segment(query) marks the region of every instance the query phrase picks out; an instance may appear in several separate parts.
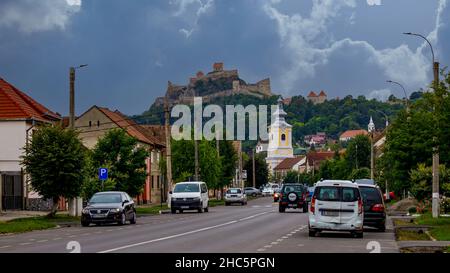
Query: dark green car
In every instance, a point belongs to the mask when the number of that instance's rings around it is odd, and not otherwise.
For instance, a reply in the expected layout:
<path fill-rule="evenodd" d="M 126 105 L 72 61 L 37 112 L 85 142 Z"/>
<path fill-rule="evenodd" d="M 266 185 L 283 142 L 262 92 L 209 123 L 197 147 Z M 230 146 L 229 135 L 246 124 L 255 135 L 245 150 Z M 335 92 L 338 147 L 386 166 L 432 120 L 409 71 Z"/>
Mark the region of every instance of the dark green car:
<path fill-rule="evenodd" d="M 279 202 L 279 212 L 283 214 L 287 208 L 302 209 L 304 213 L 308 212 L 308 204 L 307 199 L 308 193 L 307 188 L 300 184 L 296 184 L 292 183 L 293 184 L 284 184 L 280 191 Z"/>

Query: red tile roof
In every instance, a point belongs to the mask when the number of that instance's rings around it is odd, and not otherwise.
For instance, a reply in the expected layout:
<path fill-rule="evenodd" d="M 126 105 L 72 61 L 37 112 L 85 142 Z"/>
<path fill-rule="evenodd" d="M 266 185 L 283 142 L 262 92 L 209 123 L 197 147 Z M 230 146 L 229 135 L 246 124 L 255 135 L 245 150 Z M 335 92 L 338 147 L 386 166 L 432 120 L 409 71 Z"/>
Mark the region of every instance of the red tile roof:
<path fill-rule="evenodd" d="M 322 90 L 319 94 L 319 96 L 327 96 L 326 93 Z"/>
<path fill-rule="evenodd" d="M 148 135 L 144 132 L 145 129 L 140 127 L 138 124 L 118 111 L 112 111 L 107 108 L 101 107 L 97 108 L 104 114 L 119 127 L 125 130 L 131 136 L 142 142 L 153 145 L 156 144 L 160 144 L 158 140 Z"/>
<path fill-rule="evenodd" d="M 318 163 L 318 162 L 326 160 L 333 158 L 335 153 L 331 151 L 329 152 L 309 152 L 307 155 L 307 160 L 309 165 L 312 166 L 313 166 L 313 164 L 317 165 Z"/>
<path fill-rule="evenodd" d="M 301 161 L 304 157 L 303 155 L 302 157 L 288 158 L 285 159 L 278 164 L 274 169 L 275 170 L 288 170 L 292 169 L 294 165 Z"/>
<path fill-rule="evenodd" d="M 368 132 L 365 130 L 349 130 L 340 135 L 340 139 L 343 138 L 351 138 L 355 137 L 359 135 L 368 135 Z"/>
<path fill-rule="evenodd" d="M 308 96 L 309 97 L 317 97 L 316 93 L 313 91 L 311 91 Z"/>
<path fill-rule="evenodd" d="M 42 121 L 49 122 L 60 120 L 61 116 L 51 111 L 21 91 L 16 88 L 5 80 L 0 77 L 0 119 L 31 119 L 31 118 Z"/>
<path fill-rule="evenodd" d="M 139 125 L 146 130 L 148 134 L 157 139 L 160 143 L 164 143 L 166 142 L 165 135 L 165 126 L 163 125 Z M 171 130 L 170 126 L 169 129 L 170 130 Z"/>

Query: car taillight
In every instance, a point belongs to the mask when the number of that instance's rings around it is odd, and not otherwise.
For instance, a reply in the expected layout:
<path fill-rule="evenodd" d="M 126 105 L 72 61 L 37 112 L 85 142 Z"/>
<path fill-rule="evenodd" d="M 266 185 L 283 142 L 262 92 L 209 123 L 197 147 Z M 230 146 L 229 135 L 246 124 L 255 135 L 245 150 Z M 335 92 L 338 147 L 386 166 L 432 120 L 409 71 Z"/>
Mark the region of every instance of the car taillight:
<path fill-rule="evenodd" d="M 315 205 L 316 199 L 314 196 L 311 201 L 310 210 L 311 213 L 314 214 L 315 214 Z"/>
<path fill-rule="evenodd" d="M 360 197 L 358 200 L 358 214 L 362 214 L 363 210 L 363 203 Z"/>
<path fill-rule="evenodd" d="M 283 194 L 281 192 L 279 195 L 280 200 L 283 196 Z"/>
<path fill-rule="evenodd" d="M 371 207 L 371 211 L 376 212 L 384 212 L 384 208 L 385 209 L 383 205 L 384 204 L 376 204 Z"/>

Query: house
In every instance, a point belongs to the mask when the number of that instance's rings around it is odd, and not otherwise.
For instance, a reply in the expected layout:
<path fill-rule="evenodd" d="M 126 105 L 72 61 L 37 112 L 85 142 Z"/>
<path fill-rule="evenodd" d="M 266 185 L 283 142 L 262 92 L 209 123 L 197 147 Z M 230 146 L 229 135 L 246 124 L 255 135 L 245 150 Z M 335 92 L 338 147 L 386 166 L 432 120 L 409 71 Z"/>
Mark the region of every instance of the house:
<path fill-rule="evenodd" d="M 256 146 L 256 153 L 260 153 L 267 152 L 268 147 L 269 143 L 268 139 L 267 141 L 259 140 Z"/>
<path fill-rule="evenodd" d="M 313 91 L 312 90 L 306 98 L 314 104 L 319 104 L 324 103 L 327 99 L 327 94 L 322 90 L 318 95 Z"/>
<path fill-rule="evenodd" d="M 321 146 L 325 145 L 327 141 L 326 135 L 327 134 L 322 132 L 314 135 L 306 135 L 304 138 L 305 145 L 306 144 L 310 146 Z"/>
<path fill-rule="evenodd" d="M 289 171 L 296 171 L 300 173 L 304 173 L 306 170 L 306 156 L 299 156 L 301 157 L 287 158 L 285 159 L 278 164 L 274 169 L 274 175 L 277 180 L 281 180 L 286 176 Z"/>
<path fill-rule="evenodd" d="M 319 168 L 323 161 L 329 160 L 333 158 L 335 154 L 335 152 L 331 151 L 312 151 L 307 154 L 306 159 L 306 172 L 314 172 L 320 169 Z"/>
<path fill-rule="evenodd" d="M 80 132 L 79 136 L 85 146 L 90 149 L 94 148 L 100 138 L 102 138 L 109 130 L 118 128 L 123 129 L 131 136 L 137 140 L 138 146 L 143 147 L 148 151 L 150 155 L 146 160 L 146 170 L 148 174 L 145 183 L 142 195 L 136 197 L 139 203 L 157 203 L 164 199 L 165 191 L 163 183 L 162 175 L 159 168 L 159 164 L 165 148 L 165 142 L 162 142 L 160 137 L 153 136 L 151 132 L 136 123 L 117 110 L 113 111 L 107 108 L 96 106 L 94 105 L 75 120 L 75 128 Z"/>
<path fill-rule="evenodd" d="M 360 130 L 350 130 L 346 131 L 340 135 L 339 139 L 341 142 L 345 142 L 350 140 L 354 138 L 359 135 L 368 135 L 368 133 L 366 130 L 362 129 Z"/>
<path fill-rule="evenodd" d="M 24 173 L 24 170 L 20 163 L 23 152 L 23 148 L 28 144 L 35 129 L 42 125 L 59 123 L 61 119 L 60 115 L 50 110 L 0 77 L 0 200 L 0 210 L 19 209 L 34 209 L 37 207 L 44 209 L 50 209 L 52 205 L 51 201 L 43 200 L 39 194 L 31 190 L 29 185 L 30 177 Z M 64 200 L 59 207 L 64 208 Z"/>

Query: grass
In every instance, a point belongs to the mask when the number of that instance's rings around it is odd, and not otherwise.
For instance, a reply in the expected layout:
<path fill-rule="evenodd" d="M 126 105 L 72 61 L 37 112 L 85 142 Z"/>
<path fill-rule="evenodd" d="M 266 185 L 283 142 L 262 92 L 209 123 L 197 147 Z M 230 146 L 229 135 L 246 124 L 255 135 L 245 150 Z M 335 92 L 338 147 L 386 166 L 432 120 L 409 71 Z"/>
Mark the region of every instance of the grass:
<path fill-rule="evenodd" d="M 412 223 L 400 220 L 394 220 L 396 225 L 402 226 L 421 225 L 430 226 L 429 231 L 432 237 L 439 241 L 450 241 L 450 218 L 442 218 L 444 217 L 436 218 L 432 217 L 431 213 L 425 213 L 419 217 L 414 220 L 414 223 Z M 399 231 L 398 236 L 399 240 L 407 240 L 409 239 L 400 239 L 400 237 L 405 238 L 409 237 L 413 238 L 408 240 L 419 240 L 421 239 L 414 239 L 414 238 L 429 237 L 425 234 L 419 234 L 413 231 Z"/>
<path fill-rule="evenodd" d="M 8 221 L 4 222 L 0 222 L 0 234 L 15 233 L 20 233 L 27 232 L 35 230 L 40 230 L 52 228 L 56 227 L 59 224 L 57 223 L 76 222 L 80 221 L 78 217 L 71 217 L 67 215 L 56 215 L 53 219 L 46 216 L 38 217 L 21 218 Z"/>
<path fill-rule="evenodd" d="M 224 200 L 210 199 L 208 205 L 210 206 L 208 207 L 223 206 L 225 204 Z"/>
<path fill-rule="evenodd" d="M 394 219 L 393 221 L 395 226 L 412 226 L 417 225 L 413 222 L 397 219 Z"/>
<path fill-rule="evenodd" d="M 161 205 L 157 205 L 146 207 L 137 207 L 136 210 L 137 214 L 159 214 L 159 211 L 162 210 L 167 210 L 169 209 L 166 204 Z"/>
<path fill-rule="evenodd" d="M 397 240 L 402 241 L 429 241 L 430 239 L 428 235 L 424 233 L 419 233 L 415 231 L 405 230 L 398 230 L 397 233 Z"/>

